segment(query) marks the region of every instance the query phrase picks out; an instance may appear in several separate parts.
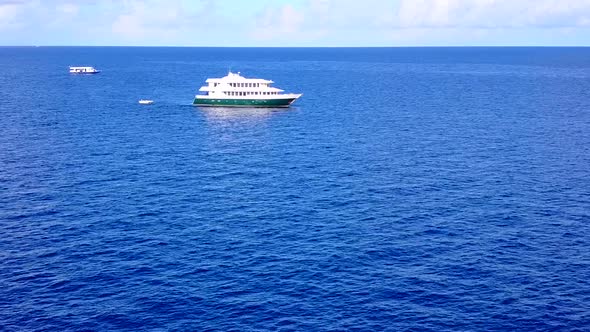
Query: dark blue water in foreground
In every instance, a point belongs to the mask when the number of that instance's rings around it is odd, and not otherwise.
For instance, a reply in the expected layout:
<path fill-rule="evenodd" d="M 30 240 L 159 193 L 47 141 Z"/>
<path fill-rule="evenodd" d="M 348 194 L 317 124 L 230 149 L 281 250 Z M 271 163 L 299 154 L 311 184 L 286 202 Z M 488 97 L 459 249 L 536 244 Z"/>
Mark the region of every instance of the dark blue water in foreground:
<path fill-rule="evenodd" d="M 325 331 L 590 330 L 590 48 L 255 49 L 145 48 L 40 48 L 0 48 L 0 330 L 7 331 Z M 193 96 L 207 77 L 223 77 L 230 68 L 245 76 L 273 79 L 278 87 L 305 95 L 288 110 L 234 109 L 201 109 L 190 106 Z M 69 76 L 68 65 L 92 65 L 104 71 L 96 76 Z M 142 97 L 157 101 L 147 108 L 136 103 Z"/>

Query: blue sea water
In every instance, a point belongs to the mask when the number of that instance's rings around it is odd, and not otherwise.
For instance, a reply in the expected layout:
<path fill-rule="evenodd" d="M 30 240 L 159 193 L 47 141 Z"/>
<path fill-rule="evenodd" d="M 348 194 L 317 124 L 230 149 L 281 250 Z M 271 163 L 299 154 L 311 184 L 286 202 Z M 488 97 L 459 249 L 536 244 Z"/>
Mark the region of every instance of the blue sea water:
<path fill-rule="evenodd" d="M 0 47 L 0 331 L 590 331 L 590 48 L 198 48 Z M 245 76 L 272 79 L 279 88 L 305 95 L 289 109 L 203 109 L 190 106 L 193 96 L 207 77 L 222 77 L 231 69 Z M 68 65 L 92 65 L 103 71 L 96 76 L 69 76 Z M 136 103 L 144 97 L 156 101 L 148 107 Z"/>

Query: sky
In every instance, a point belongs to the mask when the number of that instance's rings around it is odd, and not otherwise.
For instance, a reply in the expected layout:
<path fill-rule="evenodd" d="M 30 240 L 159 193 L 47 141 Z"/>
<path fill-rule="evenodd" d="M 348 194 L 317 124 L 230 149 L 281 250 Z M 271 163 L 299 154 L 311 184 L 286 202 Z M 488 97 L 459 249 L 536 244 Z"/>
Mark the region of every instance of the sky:
<path fill-rule="evenodd" d="M 113 46 L 224 46 L 231 47 L 254 46 L 312 46 L 316 47 L 355 46 L 590 46 L 590 0 L 175 0 L 0 0 L 0 45 L 68 45 Z"/>

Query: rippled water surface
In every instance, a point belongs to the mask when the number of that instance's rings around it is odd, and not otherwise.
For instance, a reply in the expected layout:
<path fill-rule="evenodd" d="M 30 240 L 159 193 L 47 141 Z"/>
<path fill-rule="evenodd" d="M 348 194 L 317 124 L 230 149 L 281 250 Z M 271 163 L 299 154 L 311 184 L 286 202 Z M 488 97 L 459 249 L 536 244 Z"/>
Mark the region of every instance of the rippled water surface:
<path fill-rule="evenodd" d="M 0 331 L 266 331 L 323 331 L 590 330 L 590 48 L 257 49 L 237 48 L 39 48 L 0 48 Z M 229 69 L 250 77 L 273 79 L 283 90 L 305 94 L 289 109 L 202 109 L 189 106 L 195 93 L 207 77 L 223 77 Z M 103 71 L 96 76 L 69 76 L 68 65 L 92 65 Z M 144 97 L 156 101 L 148 107 L 136 103 Z"/>

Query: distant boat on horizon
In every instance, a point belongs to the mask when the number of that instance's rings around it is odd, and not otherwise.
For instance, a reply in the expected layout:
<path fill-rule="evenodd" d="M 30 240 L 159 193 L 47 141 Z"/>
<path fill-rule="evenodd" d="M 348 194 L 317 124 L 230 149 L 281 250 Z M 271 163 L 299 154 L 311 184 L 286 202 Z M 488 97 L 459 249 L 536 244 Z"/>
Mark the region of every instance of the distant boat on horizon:
<path fill-rule="evenodd" d="M 70 66 L 69 68 L 69 72 L 72 74 L 96 74 L 100 72 L 100 71 L 91 66 Z"/>
<path fill-rule="evenodd" d="M 208 78 L 206 81 L 207 85 L 201 87 L 198 91 L 207 93 L 196 95 L 193 102 L 195 106 L 241 107 L 288 107 L 303 94 L 283 93 L 284 90 L 269 86 L 274 82 L 270 80 L 252 78 L 246 78 L 237 73 L 233 73 L 230 71 L 227 76 L 220 78 Z"/>

